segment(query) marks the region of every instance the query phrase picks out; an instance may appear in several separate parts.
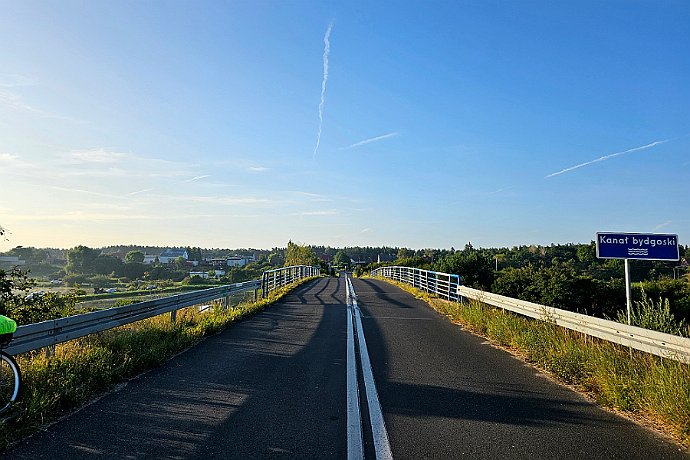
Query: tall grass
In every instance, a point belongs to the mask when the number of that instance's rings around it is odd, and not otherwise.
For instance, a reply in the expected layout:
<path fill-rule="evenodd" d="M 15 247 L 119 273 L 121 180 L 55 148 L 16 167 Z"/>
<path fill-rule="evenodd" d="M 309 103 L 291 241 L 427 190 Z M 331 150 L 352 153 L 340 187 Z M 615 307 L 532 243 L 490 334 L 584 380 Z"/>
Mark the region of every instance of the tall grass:
<path fill-rule="evenodd" d="M 643 288 L 641 291 L 641 300 L 633 302 L 630 316 L 631 324 L 637 326 L 648 329 L 675 335 L 684 336 L 688 336 L 688 329 L 684 320 L 677 321 L 671 312 L 669 299 L 665 299 L 659 298 L 658 303 L 649 297 Z M 627 323 L 627 311 L 619 311 L 617 317 L 617 321 L 623 323 Z"/>
<path fill-rule="evenodd" d="M 22 397 L 9 414 L 1 414 L 6 418 L 0 421 L 0 451 L 44 424 L 82 405 L 118 383 L 135 376 L 144 371 L 161 365 L 177 353 L 188 348 L 206 336 L 216 333 L 233 323 L 257 312 L 281 298 L 291 290 L 310 279 L 305 279 L 273 292 L 269 297 L 253 302 L 240 303 L 236 308 L 224 310 L 219 303 L 209 311 L 200 312 L 194 307 L 179 310 L 175 322 L 171 322 L 168 314 L 158 316 L 57 345 L 54 352 L 49 356 L 42 350 L 21 355 L 17 357 L 23 378 Z"/>
<path fill-rule="evenodd" d="M 596 399 L 602 406 L 619 410 L 649 421 L 686 446 L 690 448 L 690 366 L 682 363 L 637 351 L 562 328 L 550 322 L 530 319 L 474 301 L 467 303 L 450 302 L 432 297 L 407 285 L 394 283 L 426 301 L 436 310 L 468 329 L 520 354 L 528 361 L 551 374 L 562 382 L 575 386 Z"/>

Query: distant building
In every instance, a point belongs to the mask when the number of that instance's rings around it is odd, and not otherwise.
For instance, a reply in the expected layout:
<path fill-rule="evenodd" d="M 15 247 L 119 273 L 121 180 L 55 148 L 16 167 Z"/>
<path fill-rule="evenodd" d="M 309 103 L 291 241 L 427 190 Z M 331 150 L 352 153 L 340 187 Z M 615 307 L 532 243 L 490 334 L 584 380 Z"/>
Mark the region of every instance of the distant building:
<path fill-rule="evenodd" d="M 26 264 L 26 261 L 22 260 L 17 256 L 0 256 L 0 268 L 5 269 L 10 269 L 18 266 L 22 266 Z"/>
<path fill-rule="evenodd" d="M 208 272 L 200 271 L 190 271 L 189 273 L 189 277 L 191 278 L 196 276 L 201 278 L 203 279 L 207 279 L 210 277 L 209 276 Z"/>
<path fill-rule="evenodd" d="M 178 249 L 174 248 L 172 249 L 166 249 L 158 256 L 160 263 L 164 264 L 173 263 L 177 261 L 181 256 L 185 261 L 189 259 L 189 256 L 186 249 Z"/>
<path fill-rule="evenodd" d="M 144 257 L 144 259 L 143 263 L 146 264 L 153 264 L 158 258 L 158 256 L 156 255 L 146 254 Z"/>
<path fill-rule="evenodd" d="M 227 266 L 236 267 L 242 267 L 246 265 L 247 261 L 244 257 L 240 256 L 232 256 L 227 258 Z"/>
<path fill-rule="evenodd" d="M 226 258 L 214 258 L 210 260 L 210 262 L 211 266 L 216 267 L 223 267 L 227 266 L 227 263 Z"/>
<path fill-rule="evenodd" d="M 210 260 L 212 267 L 241 267 L 245 266 L 248 262 L 247 258 L 243 256 L 227 256 L 229 257 L 218 258 L 214 258 Z"/>

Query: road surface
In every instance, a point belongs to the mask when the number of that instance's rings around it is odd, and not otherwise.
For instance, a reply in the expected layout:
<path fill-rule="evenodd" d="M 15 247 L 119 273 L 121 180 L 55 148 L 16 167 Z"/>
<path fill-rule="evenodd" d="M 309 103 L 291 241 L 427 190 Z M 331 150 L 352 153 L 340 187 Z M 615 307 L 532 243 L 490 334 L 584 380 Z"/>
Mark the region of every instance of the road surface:
<path fill-rule="evenodd" d="M 376 456 L 376 430 L 369 421 L 374 412 L 364 379 L 363 348 L 348 354 L 348 326 L 356 307 L 347 303 L 345 278 L 324 278 L 299 287 L 278 304 L 207 339 L 173 359 L 164 366 L 147 373 L 4 452 L 8 458 L 209 458 L 344 458 L 353 457 L 353 414 L 359 412 L 363 453 L 370 459 Z M 588 458 L 652 459 L 690 458 L 688 452 L 648 430 L 601 409 L 504 352 L 459 328 L 407 293 L 385 282 L 366 279 L 353 279 L 357 307 L 385 430 L 392 458 Z M 348 370 L 356 369 L 355 404 L 348 405 Z"/>

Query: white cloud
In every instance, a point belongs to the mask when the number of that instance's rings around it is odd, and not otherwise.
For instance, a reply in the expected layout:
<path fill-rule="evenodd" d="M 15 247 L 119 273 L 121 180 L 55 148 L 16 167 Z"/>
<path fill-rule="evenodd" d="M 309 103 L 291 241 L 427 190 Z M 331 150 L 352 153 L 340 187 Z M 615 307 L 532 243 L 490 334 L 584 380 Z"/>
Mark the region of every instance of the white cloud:
<path fill-rule="evenodd" d="M 37 115 L 41 117 L 66 121 L 79 124 L 87 124 L 88 122 L 78 119 L 49 112 L 35 107 L 24 101 L 24 98 L 20 95 L 6 89 L 0 89 L 0 105 L 4 106 L 12 110 Z M 4 85 L 5 88 L 13 86 L 8 85 Z M 0 87 L 4 87 L 1 84 Z"/>
<path fill-rule="evenodd" d="M 6 153 L 0 153 L 0 164 L 4 165 L 3 169 L 8 168 L 16 168 L 20 169 L 33 168 L 34 164 L 28 162 L 23 160 L 20 156 L 14 154 Z"/>
<path fill-rule="evenodd" d="M 65 187 L 55 186 L 48 186 L 49 189 L 61 192 L 65 192 L 69 193 L 90 195 L 109 198 L 122 198 L 124 197 L 113 194 L 104 193 L 83 189 Z"/>
<path fill-rule="evenodd" d="M 266 198 L 247 196 L 243 197 L 239 196 L 181 196 L 159 195 L 154 196 L 158 198 L 168 198 L 178 202 L 182 201 L 207 204 L 229 206 L 272 206 L 280 204 L 280 201 L 271 200 Z"/>
<path fill-rule="evenodd" d="M 397 132 L 393 132 L 370 138 L 357 142 L 346 147 L 341 148 L 341 150 L 345 150 L 350 149 L 364 145 L 374 142 L 393 137 L 394 137 L 400 134 Z"/>
<path fill-rule="evenodd" d="M 548 175 L 544 178 L 548 178 L 556 176 L 593 164 L 599 162 L 605 161 L 612 158 L 629 153 L 650 148 L 655 146 L 661 144 L 668 142 L 670 140 L 666 140 L 656 141 L 649 144 L 638 147 L 632 148 L 624 151 L 611 154 L 603 156 L 593 160 L 576 165 Z"/>
<path fill-rule="evenodd" d="M 132 192 L 126 194 L 126 196 L 132 196 L 149 192 L 155 190 L 152 188 L 147 188 L 149 189 L 144 189 Z"/>
<path fill-rule="evenodd" d="M 248 168 L 248 170 L 251 172 L 264 172 L 269 170 L 270 168 L 258 166 L 253 166 Z"/>
<path fill-rule="evenodd" d="M 331 202 L 334 200 L 324 195 L 314 193 L 298 191 L 288 191 L 288 193 L 301 197 L 307 198 L 313 202 Z"/>
<path fill-rule="evenodd" d="M 331 210 L 313 211 L 306 211 L 295 213 L 292 215 L 299 216 L 328 216 L 337 215 L 339 214 L 337 210 L 335 209 L 329 209 Z"/>
<path fill-rule="evenodd" d="M 90 150 L 83 150 L 73 151 L 61 154 L 58 156 L 67 162 L 72 164 L 91 163 L 96 163 L 101 164 L 106 163 L 110 164 L 117 163 L 132 157 L 132 155 L 100 149 L 94 149 Z"/>
<path fill-rule="evenodd" d="M 658 225 L 654 227 L 654 231 L 659 230 L 663 228 L 668 226 L 674 222 L 670 220 L 667 221 Z"/>

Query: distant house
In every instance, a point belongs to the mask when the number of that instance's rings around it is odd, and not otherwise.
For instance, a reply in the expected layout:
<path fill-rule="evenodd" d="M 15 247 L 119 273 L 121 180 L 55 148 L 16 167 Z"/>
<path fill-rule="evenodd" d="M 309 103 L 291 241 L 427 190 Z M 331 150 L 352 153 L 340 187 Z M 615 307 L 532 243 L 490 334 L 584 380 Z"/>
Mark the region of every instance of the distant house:
<path fill-rule="evenodd" d="M 248 263 L 246 258 L 242 256 L 227 256 L 227 257 L 211 259 L 211 265 L 214 267 L 243 267 Z"/>
<path fill-rule="evenodd" d="M 211 266 L 216 267 L 223 267 L 227 266 L 226 258 L 214 258 L 210 260 L 210 262 Z"/>
<path fill-rule="evenodd" d="M 143 263 L 146 264 L 151 264 L 155 262 L 158 257 L 157 255 L 147 254 L 144 257 Z"/>
<path fill-rule="evenodd" d="M 196 276 L 203 279 L 207 279 L 209 278 L 209 274 L 208 272 L 200 271 L 190 271 L 189 273 L 189 277 L 191 278 Z"/>
<path fill-rule="evenodd" d="M 232 257 L 228 257 L 226 262 L 227 266 L 236 267 L 242 267 L 246 265 L 247 261 L 244 257 L 240 256 L 230 256 Z"/>
<path fill-rule="evenodd" d="M 160 263 L 164 264 L 173 263 L 177 261 L 181 256 L 185 261 L 189 259 L 189 256 L 186 249 L 180 249 L 174 248 L 172 249 L 166 249 L 158 256 Z"/>
<path fill-rule="evenodd" d="M 10 269 L 19 266 L 25 265 L 26 261 L 22 260 L 17 256 L 0 256 L 0 268 L 8 268 Z"/>

